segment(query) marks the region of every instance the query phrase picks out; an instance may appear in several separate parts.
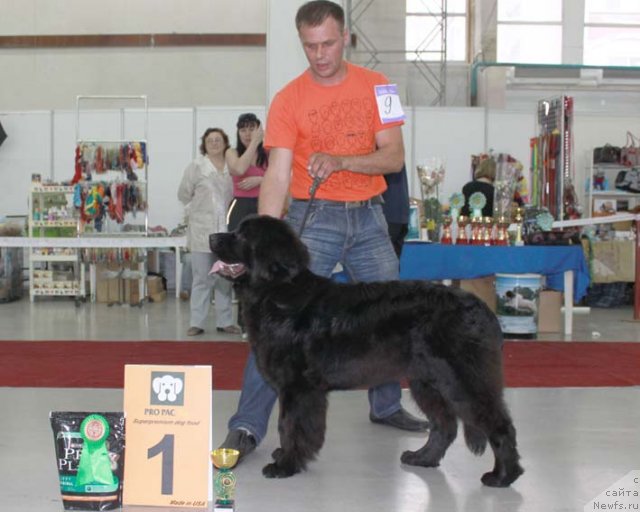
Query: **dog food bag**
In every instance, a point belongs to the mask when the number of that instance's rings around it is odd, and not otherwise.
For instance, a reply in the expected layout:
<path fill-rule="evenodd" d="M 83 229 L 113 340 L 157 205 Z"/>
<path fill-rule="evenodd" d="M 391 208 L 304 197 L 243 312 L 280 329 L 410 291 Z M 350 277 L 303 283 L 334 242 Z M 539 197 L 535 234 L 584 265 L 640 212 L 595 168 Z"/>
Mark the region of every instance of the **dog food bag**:
<path fill-rule="evenodd" d="M 123 412 L 50 412 L 50 419 L 54 437 L 57 467 L 59 476 L 61 495 L 65 510 L 90 510 L 97 511 L 117 509 L 122 506 L 122 495 L 125 437 L 125 421 Z"/>

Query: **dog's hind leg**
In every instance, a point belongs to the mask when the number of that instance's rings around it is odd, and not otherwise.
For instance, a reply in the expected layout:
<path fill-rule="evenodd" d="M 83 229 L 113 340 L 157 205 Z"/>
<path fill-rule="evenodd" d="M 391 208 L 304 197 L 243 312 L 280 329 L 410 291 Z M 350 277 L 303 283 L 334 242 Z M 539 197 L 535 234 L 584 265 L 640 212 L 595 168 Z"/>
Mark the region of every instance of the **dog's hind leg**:
<path fill-rule="evenodd" d="M 280 412 L 278 425 L 281 447 L 275 450 L 272 455 L 274 462 L 263 467 L 263 475 L 268 478 L 283 478 L 291 476 L 306 468 L 307 462 L 313 459 L 323 445 L 326 427 L 327 398 L 325 392 L 316 390 L 296 390 L 287 390 L 280 393 Z"/>
<path fill-rule="evenodd" d="M 494 469 L 490 472 L 484 474 L 481 480 L 485 485 L 493 487 L 507 487 L 517 479 L 524 471 L 519 463 L 519 455 L 517 450 L 516 435 L 516 431 L 504 405 L 501 404 L 497 407 L 496 414 L 488 426 L 487 432 L 490 445 L 494 453 L 495 459 Z"/>
<path fill-rule="evenodd" d="M 416 451 L 405 451 L 401 457 L 401 462 L 410 465 L 429 467 L 436 467 L 444 456 L 448 448 L 457 436 L 457 419 L 452 409 L 439 391 L 426 381 L 418 380 L 410 380 L 409 385 L 413 397 L 420 409 L 427 415 L 430 422 L 430 430 L 428 440 L 425 446 Z"/>
<path fill-rule="evenodd" d="M 472 406 L 459 411 L 459 415 L 472 432 L 482 431 L 488 439 L 495 458 L 494 469 L 482 476 L 482 481 L 485 485 L 493 487 L 507 487 L 517 479 L 524 471 L 520 465 L 516 442 L 516 432 L 505 405 L 501 397 L 492 397 L 488 393 L 481 396 L 476 396 Z M 473 446 L 468 447 L 474 452 Z"/>

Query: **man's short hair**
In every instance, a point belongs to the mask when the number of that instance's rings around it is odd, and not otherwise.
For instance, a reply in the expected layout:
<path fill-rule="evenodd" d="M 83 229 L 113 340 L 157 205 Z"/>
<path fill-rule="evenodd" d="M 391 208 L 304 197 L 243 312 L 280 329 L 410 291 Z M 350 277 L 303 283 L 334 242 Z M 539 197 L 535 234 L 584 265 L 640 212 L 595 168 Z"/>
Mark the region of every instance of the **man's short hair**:
<path fill-rule="evenodd" d="M 339 26 L 341 31 L 344 30 L 345 22 L 345 18 L 344 11 L 340 5 L 330 0 L 313 0 L 304 4 L 298 9 L 295 20 L 297 31 L 304 25 L 315 27 L 321 25 L 326 19 L 330 17 L 336 20 Z"/>

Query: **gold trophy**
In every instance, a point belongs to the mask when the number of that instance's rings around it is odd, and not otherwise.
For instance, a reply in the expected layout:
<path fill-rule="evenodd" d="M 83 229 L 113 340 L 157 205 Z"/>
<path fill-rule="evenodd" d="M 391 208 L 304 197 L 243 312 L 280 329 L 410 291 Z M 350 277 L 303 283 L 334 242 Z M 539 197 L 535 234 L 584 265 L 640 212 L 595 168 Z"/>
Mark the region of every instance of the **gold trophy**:
<path fill-rule="evenodd" d="M 497 228 L 496 234 L 495 245 L 502 246 L 509 246 L 509 235 L 507 229 L 510 225 L 509 221 L 507 217 L 503 215 L 499 216 L 496 224 Z"/>
<path fill-rule="evenodd" d="M 240 451 L 232 449 L 220 448 L 211 451 L 211 459 L 217 470 L 214 480 L 214 486 L 216 497 L 214 508 L 214 512 L 235 512 L 235 494 L 236 478 L 234 474 L 231 470 L 237 463 Z"/>
<path fill-rule="evenodd" d="M 492 232 L 493 234 L 493 218 L 488 216 L 483 218 L 483 225 L 481 229 L 482 239 L 482 245 L 488 246 L 492 245 L 493 241 Z"/>
<path fill-rule="evenodd" d="M 445 215 L 443 218 L 443 223 L 442 234 L 440 242 L 441 244 L 450 245 L 453 243 L 452 236 L 452 229 L 451 225 L 453 220 L 451 216 Z"/>
<path fill-rule="evenodd" d="M 466 234 L 466 227 L 469 223 L 469 217 L 461 215 L 457 220 L 457 224 L 458 228 L 456 240 L 456 245 L 468 245 L 469 241 Z"/>
<path fill-rule="evenodd" d="M 522 207 L 517 207 L 515 210 L 514 221 L 516 224 L 516 236 L 515 240 L 514 245 L 519 246 L 524 245 L 523 236 L 523 224 L 524 216 L 523 218 L 524 210 Z"/>
<path fill-rule="evenodd" d="M 482 234 L 483 218 L 480 216 L 474 216 L 471 220 L 471 238 L 470 245 L 483 245 L 483 238 Z"/>

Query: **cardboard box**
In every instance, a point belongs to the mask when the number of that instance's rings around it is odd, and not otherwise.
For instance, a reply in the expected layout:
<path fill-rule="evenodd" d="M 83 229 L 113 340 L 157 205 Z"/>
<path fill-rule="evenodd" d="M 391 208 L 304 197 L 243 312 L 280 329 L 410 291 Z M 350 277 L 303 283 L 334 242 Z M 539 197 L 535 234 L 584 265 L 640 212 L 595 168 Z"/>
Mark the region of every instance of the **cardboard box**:
<path fill-rule="evenodd" d="M 164 290 L 156 293 L 149 293 L 149 297 L 150 301 L 155 303 L 158 302 L 162 302 L 167 299 L 166 298 L 167 296 L 167 292 L 168 291 Z"/>
<path fill-rule="evenodd" d="M 153 275 L 147 277 L 147 285 L 148 295 L 159 293 L 165 290 L 162 277 Z"/>
<path fill-rule="evenodd" d="M 120 266 L 116 263 L 101 263 L 96 265 L 96 302 L 101 303 L 116 303 L 122 301 L 124 296 L 122 286 L 122 280 L 118 278 L 107 278 L 106 276 L 112 273 L 120 270 Z"/>
<path fill-rule="evenodd" d="M 124 281 L 124 302 L 130 304 L 135 304 L 140 303 L 142 299 L 140 295 L 139 286 L 139 279 L 128 279 Z"/>
<path fill-rule="evenodd" d="M 563 316 L 561 309 L 563 304 L 563 296 L 562 292 L 551 290 L 542 290 L 539 295 L 538 320 L 538 332 L 545 333 L 549 332 L 560 333 L 564 331 Z"/>
<path fill-rule="evenodd" d="M 589 250 L 593 251 L 590 256 L 591 262 L 591 273 L 592 283 L 635 282 L 635 242 L 632 240 L 611 240 L 609 241 L 597 241 L 592 243 L 590 247 L 587 243 L 583 243 L 583 247 L 585 254 L 589 256 Z"/>
<path fill-rule="evenodd" d="M 495 276 L 488 276 L 480 278 L 461 280 L 459 282 L 459 287 L 464 290 L 469 291 L 484 301 L 494 313 L 496 312 L 497 300 L 495 286 Z"/>

